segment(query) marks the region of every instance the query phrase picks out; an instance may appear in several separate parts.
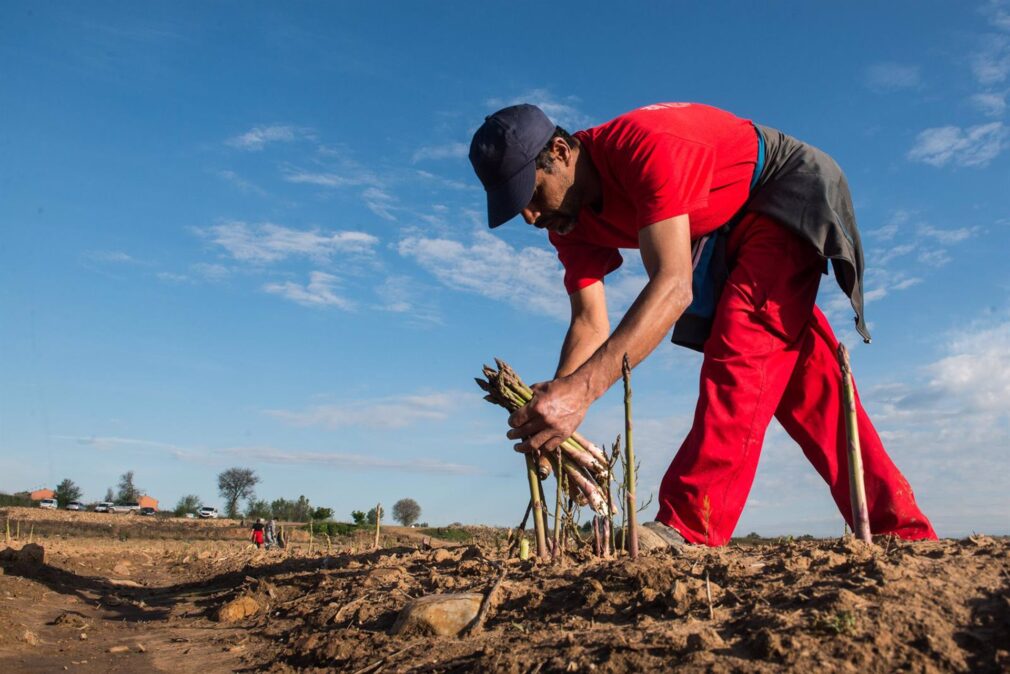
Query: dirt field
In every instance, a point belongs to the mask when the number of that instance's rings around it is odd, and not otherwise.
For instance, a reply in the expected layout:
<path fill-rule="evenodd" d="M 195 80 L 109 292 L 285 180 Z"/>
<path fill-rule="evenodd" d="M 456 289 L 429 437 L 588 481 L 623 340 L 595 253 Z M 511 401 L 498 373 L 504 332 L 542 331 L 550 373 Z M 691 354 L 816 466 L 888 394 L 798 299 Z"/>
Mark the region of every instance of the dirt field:
<path fill-rule="evenodd" d="M 682 669 L 709 672 L 907 671 L 1010 672 L 1010 541 L 985 537 L 916 545 L 887 540 L 869 548 L 853 541 L 790 542 L 702 551 L 679 557 L 664 553 L 647 554 L 636 561 L 568 558 L 561 566 L 502 559 L 502 533 L 484 530 L 472 546 L 433 541 L 434 549 L 422 549 L 419 533 L 393 528 L 374 552 L 366 535 L 332 542 L 298 540 L 285 551 L 257 551 L 244 541 L 245 530 L 233 522 L 126 521 L 126 516 L 45 514 L 33 511 L 35 540 L 45 548 L 45 564 L 14 560 L 20 552 L 0 553 L 0 672 L 359 672 L 622 672 Z M 445 592 L 485 592 L 505 573 L 482 633 L 462 638 L 390 635 L 397 614 L 411 598 Z M 221 607 L 234 600 L 252 614 L 219 621 Z M 21 541 L 11 542 L 14 550 L 26 543 L 28 514 L 11 508 L 12 523 L 22 519 Z M 0 509 L 0 526 L 9 514 Z"/>

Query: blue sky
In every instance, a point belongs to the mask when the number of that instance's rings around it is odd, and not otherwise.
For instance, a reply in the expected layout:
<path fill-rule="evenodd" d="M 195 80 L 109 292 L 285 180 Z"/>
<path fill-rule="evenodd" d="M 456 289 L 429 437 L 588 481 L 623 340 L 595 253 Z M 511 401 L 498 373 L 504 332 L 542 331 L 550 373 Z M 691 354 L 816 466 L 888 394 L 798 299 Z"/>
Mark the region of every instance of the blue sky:
<path fill-rule="evenodd" d="M 531 101 L 572 130 L 660 100 L 715 104 L 813 143 L 833 155 L 849 175 L 867 253 L 867 312 L 875 342 L 859 344 L 834 281 L 824 280 L 820 302 L 851 349 L 865 405 L 941 535 L 1010 532 L 1010 277 L 1005 256 L 1010 247 L 1010 2 L 975 3 L 624 3 L 413 3 L 2 3 L 0 34 L 0 491 L 16 491 L 72 478 L 95 500 L 126 470 L 166 507 L 188 492 L 217 504 L 216 473 L 235 464 L 257 470 L 261 498 L 305 496 L 342 514 L 409 496 L 421 503 L 424 519 L 514 525 L 525 507 L 523 464 L 504 437 L 506 413 L 485 403 L 471 380 L 495 355 L 508 360 L 530 383 L 551 376 L 568 317 L 560 266 L 542 233 L 517 221 L 491 233 L 484 226 L 483 195 L 465 157 L 470 135 L 486 114 L 512 102 Z M 653 492 L 690 423 L 700 358 L 664 342 L 635 373 L 636 448 L 643 461 L 640 492 Z M 784 432 L 773 427 L 739 532 L 836 534 L 843 528 L 825 487 Z M 610 308 L 616 320 L 645 282 L 641 264 L 628 254 L 626 266 L 607 281 Z M 592 408 L 582 430 L 608 443 L 623 427 L 620 399 L 612 391 Z"/>

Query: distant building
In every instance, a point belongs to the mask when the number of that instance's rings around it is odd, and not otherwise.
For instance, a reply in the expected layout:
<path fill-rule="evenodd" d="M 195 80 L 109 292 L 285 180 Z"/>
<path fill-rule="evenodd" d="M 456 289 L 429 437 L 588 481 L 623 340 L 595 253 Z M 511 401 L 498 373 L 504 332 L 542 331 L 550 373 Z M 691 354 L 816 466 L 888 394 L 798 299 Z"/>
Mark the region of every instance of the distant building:
<path fill-rule="evenodd" d="M 158 511 L 158 500 L 146 495 L 142 495 L 138 500 L 139 507 L 150 507 Z"/>
<path fill-rule="evenodd" d="M 40 501 L 44 499 L 51 499 L 55 498 L 55 492 L 52 490 L 43 488 L 30 492 L 29 496 L 32 501 Z"/>

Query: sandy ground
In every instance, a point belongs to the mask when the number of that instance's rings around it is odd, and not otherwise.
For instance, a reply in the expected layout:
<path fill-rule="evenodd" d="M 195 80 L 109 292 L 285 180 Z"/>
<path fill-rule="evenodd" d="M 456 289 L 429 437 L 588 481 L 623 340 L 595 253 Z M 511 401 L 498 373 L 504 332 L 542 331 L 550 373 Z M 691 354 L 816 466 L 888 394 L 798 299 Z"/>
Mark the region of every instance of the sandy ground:
<path fill-rule="evenodd" d="M 380 550 L 370 550 L 369 535 L 329 542 L 300 540 L 283 552 L 250 549 L 236 523 L 186 524 L 201 532 L 191 540 L 176 538 L 175 523 L 143 523 L 146 539 L 121 521 L 116 536 L 44 534 L 45 565 L 5 565 L 0 576 L 0 672 L 324 672 L 557 672 L 615 672 L 684 670 L 712 672 L 845 671 L 1010 672 L 1010 541 L 980 536 L 965 540 L 910 544 L 888 539 L 870 547 L 850 540 L 790 542 L 699 551 L 685 556 L 649 552 L 637 560 L 600 560 L 576 554 L 555 565 L 503 559 L 500 532 L 484 532 L 475 546 L 434 542 L 437 549 L 422 549 L 420 536 L 411 530 L 390 529 Z M 444 592 L 485 592 L 505 573 L 482 633 L 462 638 L 390 635 L 389 629 L 410 598 Z M 216 620 L 220 607 L 237 598 L 250 598 L 257 612 L 230 624 Z M 36 530 L 46 530 L 44 514 Z M 218 538 L 203 538 L 212 529 Z"/>

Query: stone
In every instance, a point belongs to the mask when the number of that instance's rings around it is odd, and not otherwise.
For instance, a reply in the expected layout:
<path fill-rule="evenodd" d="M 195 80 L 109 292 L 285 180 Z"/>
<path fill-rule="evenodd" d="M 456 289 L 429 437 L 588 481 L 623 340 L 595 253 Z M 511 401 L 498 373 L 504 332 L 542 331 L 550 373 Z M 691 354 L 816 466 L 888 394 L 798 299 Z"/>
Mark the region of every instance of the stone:
<path fill-rule="evenodd" d="M 710 651 L 720 649 L 725 647 L 725 643 L 721 636 L 713 629 L 709 627 L 704 627 L 699 630 L 688 635 L 686 642 L 686 650 L 691 652 L 702 651 Z"/>
<path fill-rule="evenodd" d="M 481 593 L 455 593 L 430 595 L 411 600 L 401 611 L 391 630 L 391 634 L 398 635 L 419 634 L 441 636 L 456 636 L 475 619 L 480 608 L 483 597 Z"/>
<path fill-rule="evenodd" d="M 27 567 L 42 566 L 46 564 L 46 559 L 45 550 L 43 546 L 36 544 L 30 543 L 24 545 L 17 554 L 16 563 L 23 567 Z"/>
<path fill-rule="evenodd" d="M 242 596 L 226 603 L 219 608 L 217 612 L 216 617 L 219 622 L 228 623 L 238 622 L 259 612 L 261 607 L 251 596 Z"/>
<path fill-rule="evenodd" d="M 431 556 L 432 563 L 438 564 L 446 562 L 454 559 L 453 553 L 443 548 L 439 548 L 434 551 Z"/>
<path fill-rule="evenodd" d="M 116 575 L 123 576 L 127 576 L 131 575 L 132 571 L 132 566 L 129 561 L 123 560 L 118 563 L 113 567 L 113 571 Z"/>
<path fill-rule="evenodd" d="M 39 642 L 38 636 L 33 632 L 27 629 L 25 629 L 20 636 L 21 641 L 22 641 L 30 646 L 37 646 Z"/>
<path fill-rule="evenodd" d="M 122 654 L 130 652 L 130 647 L 123 645 L 113 646 L 107 649 L 107 652 L 111 654 Z"/>

